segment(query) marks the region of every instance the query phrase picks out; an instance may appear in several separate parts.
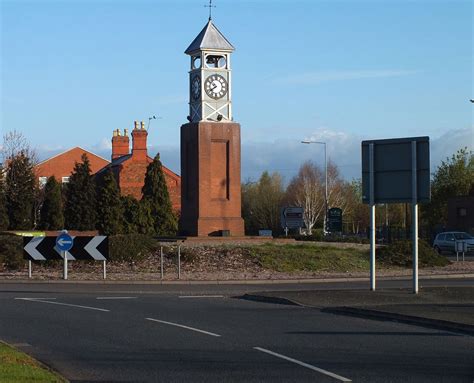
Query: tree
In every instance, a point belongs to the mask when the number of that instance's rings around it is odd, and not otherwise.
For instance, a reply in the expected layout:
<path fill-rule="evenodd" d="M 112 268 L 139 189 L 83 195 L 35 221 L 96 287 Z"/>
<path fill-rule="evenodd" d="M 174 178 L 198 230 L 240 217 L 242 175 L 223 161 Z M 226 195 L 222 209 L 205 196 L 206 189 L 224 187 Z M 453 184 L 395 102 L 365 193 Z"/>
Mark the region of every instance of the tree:
<path fill-rule="evenodd" d="M 48 178 L 47 182 L 44 189 L 44 200 L 40 212 L 39 228 L 45 230 L 60 230 L 64 228 L 64 220 L 62 196 L 61 185 L 57 181 L 54 176 Z"/>
<path fill-rule="evenodd" d="M 439 165 L 433 176 L 431 183 L 431 202 L 422 206 L 422 216 L 431 228 L 437 225 L 447 226 L 448 204 L 448 199 L 452 197 L 468 195 L 474 188 L 474 155 L 465 148 L 457 151 L 450 159 L 448 158 Z"/>
<path fill-rule="evenodd" d="M 270 175 L 266 170 L 262 174 L 258 182 L 254 183 L 247 183 L 242 185 L 242 216 L 243 216 L 247 233 L 256 234 L 259 229 L 271 229 L 273 233 L 277 233 L 281 230 L 280 223 L 280 211 L 283 203 L 283 199 L 285 194 L 281 175 L 275 172 Z"/>
<path fill-rule="evenodd" d="M 141 202 L 137 200 L 132 196 L 122 196 L 121 200 L 123 211 L 123 233 L 128 234 L 136 233 L 145 234 L 153 234 L 153 221 L 149 204 L 144 201 Z"/>
<path fill-rule="evenodd" d="M 10 229 L 30 230 L 33 226 L 34 219 L 35 195 L 35 179 L 32 161 L 22 152 L 8 159 L 6 171 L 5 189 L 7 210 L 9 219 L 9 225 Z"/>
<path fill-rule="evenodd" d="M 123 228 L 123 215 L 124 211 L 121 199 L 120 198 L 120 191 L 112 171 L 109 168 L 102 179 L 97 191 L 97 210 L 98 216 L 97 223 L 97 227 L 102 234 L 109 235 L 121 233 Z"/>
<path fill-rule="evenodd" d="M 82 163 L 76 163 L 74 169 L 69 178 L 69 182 L 66 186 L 65 220 L 66 228 L 74 230 L 94 230 L 96 227 L 96 203 L 95 186 L 91 174 L 90 164 L 85 152 L 82 156 Z"/>
<path fill-rule="evenodd" d="M 145 210 L 149 208 L 153 221 L 153 229 L 154 233 L 160 236 L 175 235 L 178 229 L 177 220 L 173 210 L 168 191 L 165 177 L 163 172 L 159 154 L 157 154 L 152 163 L 149 164 L 146 172 L 144 185 L 142 189 L 142 203 Z"/>
<path fill-rule="evenodd" d="M 312 231 L 312 230 L 318 219 L 324 217 L 325 199 L 325 194 L 324 175 L 320 168 L 311 161 L 307 161 L 301 165 L 297 175 L 292 179 L 287 189 L 287 198 L 290 204 L 296 206 L 303 207 L 304 211 L 303 218 L 309 235 Z"/>
<path fill-rule="evenodd" d="M 23 229 L 28 230 L 32 228 L 34 224 L 36 195 L 36 188 L 35 177 L 33 169 L 36 162 L 36 154 L 31 148 L 26 138 L 19 132 L 14 130 L 4 134 L 1 149 L 1 153 L 4 165 L 4 184 L 5 202 L 9 223 L 9 228 L 14 229 Z"/>
<path fill-rule="evenodd" d="M 8 217 L 6 201 L 5 189 L 4 172 L 3 168 L 0 165 L 0 230 L 7 230 L 9 225 L 9 221 Z"/>

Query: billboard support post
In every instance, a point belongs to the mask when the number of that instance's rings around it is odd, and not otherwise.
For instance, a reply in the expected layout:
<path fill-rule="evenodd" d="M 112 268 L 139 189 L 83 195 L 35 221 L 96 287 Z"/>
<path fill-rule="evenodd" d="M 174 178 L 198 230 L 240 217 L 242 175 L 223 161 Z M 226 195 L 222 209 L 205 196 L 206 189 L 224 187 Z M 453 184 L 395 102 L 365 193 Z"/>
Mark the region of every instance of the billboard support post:
<path fill-rule="evenodd" d="M 376 234 L 375 208 L 374 197 L 374 145 L 372 142 L 369 146 L 369 161 L 370 183 L 370 290 L 375 291 L 376 287 L 375 274 L 375 270 Z"/>
<path fill-rule="evenodd" d="M 411 142 L 412 154 L 412 247 L 413 281 L 413 293 L 416 294 L 418 293 L 418 217 L 417 184 L 417 144 L 416 140 Z"/>

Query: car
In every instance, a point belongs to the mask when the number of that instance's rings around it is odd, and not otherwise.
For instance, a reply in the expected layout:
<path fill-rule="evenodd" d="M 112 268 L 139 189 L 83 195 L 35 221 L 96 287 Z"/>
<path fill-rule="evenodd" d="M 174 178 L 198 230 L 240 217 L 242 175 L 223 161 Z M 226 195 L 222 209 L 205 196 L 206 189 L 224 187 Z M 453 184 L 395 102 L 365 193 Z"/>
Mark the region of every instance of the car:
<path fill-rule="evenodd" d="M 456 251 L 455 247 L 456 241 L 463 241 L 467 242 L 467 252 L 474 252 L 474 237 L 466 232 L 450 231 L 452 232 L 444 232 L 437 234 L 437 235 L 433 243 L 433 247 L 440 255 L 443 252 L 455 253 Z"/>

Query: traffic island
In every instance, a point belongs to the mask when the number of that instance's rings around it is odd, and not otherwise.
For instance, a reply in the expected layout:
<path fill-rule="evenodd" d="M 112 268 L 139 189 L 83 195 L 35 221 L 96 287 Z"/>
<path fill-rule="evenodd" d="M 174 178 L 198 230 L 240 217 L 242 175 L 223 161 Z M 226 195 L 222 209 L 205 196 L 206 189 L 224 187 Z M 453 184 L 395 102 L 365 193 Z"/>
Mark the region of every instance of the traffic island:
<path fill-rule="evenodd" d="M 391 289 L 374 291 L 362 290 L 343 290 L 325 291 L 321 290 L 301 291 L 284 291 L 247 294 L 240 298 L 244 299 L 272 303 L 289 304 L 315 308 L 325 312 L 341 315 L 346 315 L 378 320 L 400 322 L 447 331 L 457 332 L 463 334 L 474 335 L 474 287 L 467 286 L 463 287 L 434 287 L 422 288 L 419 294 L 415 295 L 408 289 Z"/>

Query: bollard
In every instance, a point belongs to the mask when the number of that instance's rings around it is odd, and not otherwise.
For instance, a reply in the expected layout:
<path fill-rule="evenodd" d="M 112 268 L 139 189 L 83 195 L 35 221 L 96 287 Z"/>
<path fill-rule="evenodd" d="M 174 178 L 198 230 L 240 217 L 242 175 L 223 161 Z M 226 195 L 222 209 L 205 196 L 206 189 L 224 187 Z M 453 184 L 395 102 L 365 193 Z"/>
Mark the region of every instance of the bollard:
<path fill-rule="evenodd" d="M 181 271 L 180 258 L 181 254 L 180 253 L 180 245 L 178 245 L 178 279 L 180 279 L 181 275 Z"/>
<path fill-rule="evenodd" d="M 162 280 L 164 275 L 163 268 L 163 248 L 161 245 L 160 250 L 160 262 L 161 274 L 161 278 Z"/>
<path fill-rule="evenodd" d="M 103 278 L 105 281 L 106 277 L 106 260 L 104 260 L 103 263 Z"/>
<path fill-rule="evenodd" d="M 30 259 L 28 262 L 28 277 L 31 278 L 32 278 L 32 262 Z"/>

